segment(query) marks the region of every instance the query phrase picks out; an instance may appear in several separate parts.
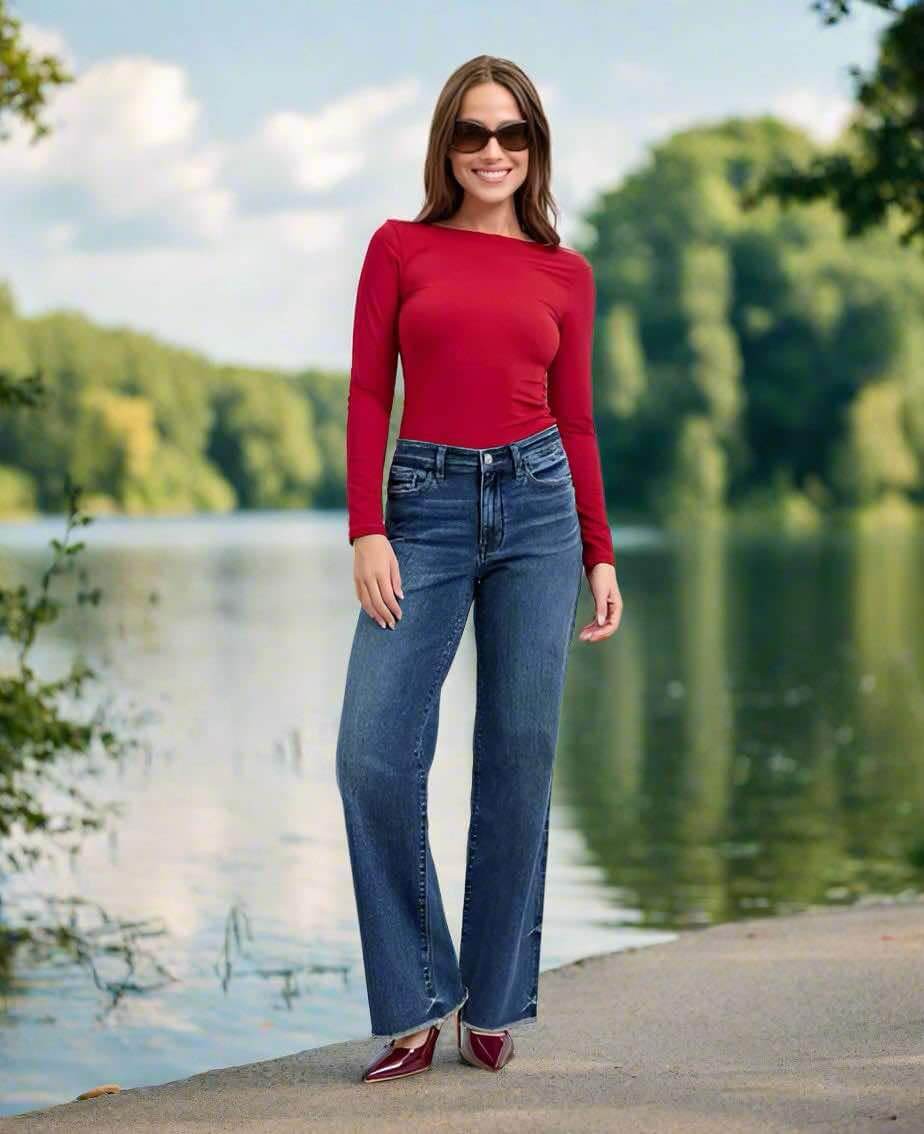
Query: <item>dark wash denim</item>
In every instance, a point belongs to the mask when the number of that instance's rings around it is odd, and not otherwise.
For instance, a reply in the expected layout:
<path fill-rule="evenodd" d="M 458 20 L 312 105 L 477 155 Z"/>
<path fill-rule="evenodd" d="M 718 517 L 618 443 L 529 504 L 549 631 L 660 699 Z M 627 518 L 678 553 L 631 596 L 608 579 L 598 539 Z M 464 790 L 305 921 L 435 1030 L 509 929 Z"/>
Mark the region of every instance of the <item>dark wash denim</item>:
<path fill-rule="evenodd" d="M 349 657 L 336 752 L 336 778 L 344 810 L 373 1036 L 401 1036 L 443 1019 L 462 1005 L 462 1020 L 483 1031 L 536 1019 L 552 776 L 566 669 L 583 575 L 582 545 L 570 466 L 556 425 L 508 445 L 480 449 L 398 438 L 388 476 L 385 525 L 400 566 L 404 596 L 395 629 L 383 628 L 361 608 Z M 472 784 L 462 925 L 458 958 L 448 929 L 428 837 L 427 784 L 437 739 L 440 694 L 473 603 L 477 661 Z"/>

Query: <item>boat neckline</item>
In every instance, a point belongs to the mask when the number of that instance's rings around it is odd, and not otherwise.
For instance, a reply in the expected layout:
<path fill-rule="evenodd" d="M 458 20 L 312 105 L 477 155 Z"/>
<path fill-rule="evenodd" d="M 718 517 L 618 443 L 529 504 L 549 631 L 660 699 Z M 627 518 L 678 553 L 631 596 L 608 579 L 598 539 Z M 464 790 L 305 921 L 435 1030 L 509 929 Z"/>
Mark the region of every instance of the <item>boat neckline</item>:
<path fill-rule="evenodd" d="M 435 222 L 429 222 L 408 220 L 401 223 L 413 224 L 431 229 L 438 229 L 504 240 L 514 243 L 519 243 L 539 247 L 547 247 L 542 242 L 533 240 L 510 236 L 506 234 L 488 232 L 454 226 L 450 226 Z M 391 218 L 399 220 L 401 218 Z"/>

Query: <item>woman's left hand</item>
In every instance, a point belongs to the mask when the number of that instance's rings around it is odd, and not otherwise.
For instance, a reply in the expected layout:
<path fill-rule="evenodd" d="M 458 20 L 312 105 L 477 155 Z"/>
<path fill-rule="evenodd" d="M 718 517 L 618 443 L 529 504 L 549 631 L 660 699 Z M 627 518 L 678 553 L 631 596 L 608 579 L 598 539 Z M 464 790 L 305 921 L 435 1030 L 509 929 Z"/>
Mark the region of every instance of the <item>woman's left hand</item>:
<path fill-rule="evenodd" d="M 621 618 L 623 603 L 616 577 L 615 566 L 605 561 L 593 566 L 587 576 L 589 585 L 595 601 L 595 619 L 583 627 L 578 635 L 581 640 L 595 642 L 608 638 L 616 631 Z"/>

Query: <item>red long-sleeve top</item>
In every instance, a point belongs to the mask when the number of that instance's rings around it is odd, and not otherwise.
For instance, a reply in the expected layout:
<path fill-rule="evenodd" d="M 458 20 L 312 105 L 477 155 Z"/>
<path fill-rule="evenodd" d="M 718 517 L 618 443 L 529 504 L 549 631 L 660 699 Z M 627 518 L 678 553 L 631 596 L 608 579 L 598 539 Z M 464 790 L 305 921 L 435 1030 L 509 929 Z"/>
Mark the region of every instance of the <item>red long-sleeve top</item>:
<path fill-rule="evenodd" d="M 371 236 L 360 274 L 355 305 L 346 433 L 349 542 L 366 533 L 387 534 L 383 520 L 382 497 L 384 462 L 399 352 L 401 357 L 405 397 L 399 437 L 479 448 L 508 444 L 557 423 L 572 472 L 586 573 L 598 562 L 616 562 L 605 502 L 598 442 L 592 412 L 591 358 L 596 288 L 590 263 L 576 251 L 500 235 L 389 218 Z"/>

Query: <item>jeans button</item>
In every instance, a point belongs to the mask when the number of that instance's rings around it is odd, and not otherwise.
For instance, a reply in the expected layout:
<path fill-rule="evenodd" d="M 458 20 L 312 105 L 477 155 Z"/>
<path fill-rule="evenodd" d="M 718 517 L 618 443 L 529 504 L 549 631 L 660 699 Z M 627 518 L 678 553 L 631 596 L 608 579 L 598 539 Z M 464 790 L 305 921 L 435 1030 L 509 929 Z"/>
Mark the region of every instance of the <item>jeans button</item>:
<path fill-rule="evenodd" d="M 492 454 L 486 453 L 484 457 L 485 462 L 489 464 L 493 462 Z"/>

